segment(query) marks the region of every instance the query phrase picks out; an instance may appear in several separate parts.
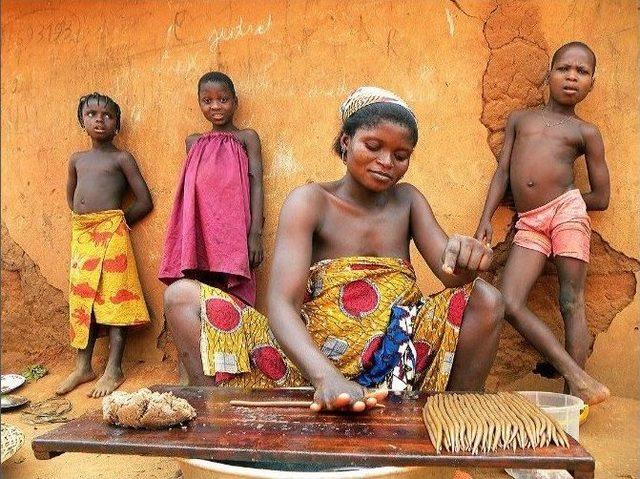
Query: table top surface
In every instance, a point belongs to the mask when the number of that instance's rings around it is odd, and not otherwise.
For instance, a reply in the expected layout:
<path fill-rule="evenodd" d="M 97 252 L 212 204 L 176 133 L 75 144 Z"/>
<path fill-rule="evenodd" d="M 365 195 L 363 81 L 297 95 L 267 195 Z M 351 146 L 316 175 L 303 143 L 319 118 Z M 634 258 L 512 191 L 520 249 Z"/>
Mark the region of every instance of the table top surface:
<path fill-rule="evenodd" d="M 390 394 L 383 409 L 373 409 L 360 414 L 329 412 L 318 414 L 305 408 L 243 407 L 229 405 L 231 399 L 263 401 L 312 399 L 312 391 L 308 389 L 254 390 L 221 388 L 171 386 L 160 385 L 150 388 L 159 392 L 170 391 L 188 401 L 197 410 L 198 417 L 184 426 L 163 430 L 134 430 L 109 425 L 103 420 L 101 411 L 90 412 L 33 440 L 32 445 L 36 458 L 45 459 L 67 452 L 76 452 L 162 456 L 265 463 L 319 464 L 331 467 L 418 466 L 437 465 L 442 466 L 546 468 L 593 471 L 594 461 L 590 454 L 571 437 L 569 448 L 553 446 L 531 449 L 501 450 L 492 453 L 473 455 L 466 453 L 436 453 L 423 422 L 422 408 L 428 395 L 424 393 Z"/>

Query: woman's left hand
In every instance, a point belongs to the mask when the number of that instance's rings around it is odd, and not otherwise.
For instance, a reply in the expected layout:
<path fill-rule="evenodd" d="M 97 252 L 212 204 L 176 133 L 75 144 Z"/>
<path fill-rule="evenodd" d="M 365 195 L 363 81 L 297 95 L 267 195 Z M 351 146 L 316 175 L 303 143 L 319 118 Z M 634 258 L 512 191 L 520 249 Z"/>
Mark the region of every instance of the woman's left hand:
<path fill-rule="evenodd" d="M 477 239 L 468 236 L 456 235 L 452 235 L 449 239 L 442 255 L 442 270 L 449 274 L 454 274 L 455 268 L 461 268 L 470 271 L 484 271 L 488 269 L 491 263 L 493 253 L 491 248 Z"/>
<path fill-rule="evenodd" d="M 325 410 L 338 410 L 356 412 L 358 413 L 373 408 L 388 395 L 387 389 L 369 390 L 356 382 L 346 379 L 340 372 L 333 374 L 315 384 L 314 400 L 310 407 L 311 411 L 318 412 Z"/>
<path fill-rule="evenodd" d="M 249 256 L 249 260 L 251 269 L 255 269 L 262 263 L 263 259 L 262 234 L 250 232 L 248 238 Z"/>

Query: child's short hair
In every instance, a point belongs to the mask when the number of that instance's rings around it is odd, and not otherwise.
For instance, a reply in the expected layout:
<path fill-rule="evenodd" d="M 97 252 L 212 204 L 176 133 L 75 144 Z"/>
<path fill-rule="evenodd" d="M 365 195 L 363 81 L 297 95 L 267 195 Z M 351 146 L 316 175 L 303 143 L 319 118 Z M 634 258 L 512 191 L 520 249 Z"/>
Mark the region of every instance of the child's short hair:
<path fill-rule="evenodd" d="M 551 67 L 552 69 L 558 57 L 568 49 L 575 47 L 581 48 L 585 50 L 589 53 L 592 58 L 593 62 L 593 73 L 595 73 L 596 63 L 596 55 L 590 47 L 584 43 L 579 41 L 573 41 L 563 45 L 556 50 L 552 57 L 551 62 Z"/>
<path fill-rule="evenodd" d="M 120 130 L 121 109 L 117 103 L 113 99 L 106 95 L 97 92 L 93 92 L 93 93 L 82 96 L 79 101 L 77 112 L 77 116 L 80 126 L 84 128 L 83 115 L 83 109 L 86 104 L 91 100 L 95 100 L 99 104 L 100 102 L 104 102 L 105 106 L 113 106 L 116 118 L 116 129 Z"/>
<path fill-rule="evenodd" d="M 417 143 L 418 139 L 418 129 L 416 120 L 411 111 L 405 107 L 395 103 L 385 102 L 378 102 L 362 107 L 350 116 L 345 121 L 333 144 L 333 150 L 338 156 L 342 156 L 342 148 L 340 140 L 344 133 L 352 137 L 359 128 L 364 127 L 372 128 L 384 121 L 388 121 L 395 124 L 406 127 L 410 131 L 411 139 L 414 147 Z"/>
<path fill-rule="evenodd" d="M 232 94 L 234 98 L 236 98 L 236 94 L 234 85 L 230 77 L 225 74 L 221 72 L 216 71 L 212 71 L 204 74 L 200 79 L 198 83 L 198 93 L 200 92 L 202 85 L 209 82 L 214 83 L 221 83 L 225 85 L 225 87 L 229 89 Z"/>

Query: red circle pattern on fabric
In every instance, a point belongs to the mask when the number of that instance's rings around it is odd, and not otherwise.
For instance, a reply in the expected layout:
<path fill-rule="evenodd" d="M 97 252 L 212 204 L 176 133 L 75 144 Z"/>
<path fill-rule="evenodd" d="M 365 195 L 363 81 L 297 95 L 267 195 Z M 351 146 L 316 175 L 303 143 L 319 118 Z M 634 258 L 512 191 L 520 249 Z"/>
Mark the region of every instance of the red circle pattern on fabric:
<path fill-rule="evenodd" d="M 367 342 L 363 351 L 361 355 L 361 363 L 364 370 L 369 369 L 373 364 L 373 356 L 380 347 L 382 343 L 383 335 L 381 334 L 376 336 L 371 337 Z"/>
<path fill-rule="evenodd" d="M 375 310 L 378 305 L 379 297 L 377 290 L 368 282 L 364 280 L 357 280 L 347 284 L 342 288 L 340 296 L 341 308 L 345 313 L 353 317 L 359 318 Z"/>
<path fill-rule="evenodd" d="M 416 372 L 420 373 L 426 370 L 430 364 L 429 357 L 431 352 L 431 348 L 429 344 L 423 341 L 414 342 L 414 347 L 416 351 Z"/>
<path fill-rule="evenodd" d="M 463 291 L 458 291 L 451 296 L 449 303 L 449 307 L 447 319 L 449 322 L 455 326 L 460 327 L 461 323 L 462 323 L 464 311 L 467 303 L 467 299 Z"/>
<path fill-rule="evenodd" d="M 278 381 L 284 377 L 287 371 L 287 367 L 281 354 L 276 348 L 267 345 L 265 346 L 259 346 L 253 349 L 251 353 L 251 356 L 254 363 L 270 380 Z"/>
<path fill-rule="evenodd" d="M 215 328 L 227 332 L 234 330 L 240 324 L 240 314 L 234 305 L 229 301 L 217 298 L 211 298 L 206 301 L 206 314 L 208 322 Z"/>

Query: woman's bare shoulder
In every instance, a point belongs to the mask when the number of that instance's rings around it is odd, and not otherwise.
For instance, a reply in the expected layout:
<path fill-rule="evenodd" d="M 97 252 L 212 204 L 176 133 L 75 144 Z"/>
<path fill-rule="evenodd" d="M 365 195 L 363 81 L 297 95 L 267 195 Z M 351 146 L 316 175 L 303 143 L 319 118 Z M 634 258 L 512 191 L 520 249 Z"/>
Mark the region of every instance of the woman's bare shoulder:
<path fill-rule="evenodd" d="M 298 187 L 291 191 L 285 200 L 280 213 L 280 224 L 294 224 L 303 229 L 314 229 L 321 220 L 324 211 L 326 211 L 328 194 L 321 184 L 314 183 L 310 183 Z"/>
<path fill-rule="evenodd" d="M 328 194 L 330 194 L 328 187 L 331 183 L 308 183 L 297 187 L 288 195 L 286 203 L 299 203 L 302 205 L 306 205 L 309 207 L 314 207 L 323 204 Z"/>
<path fill-rule="evenodd" d="M 406 201 L 410 202 L 417 198 L 424 198 L 424 196 L 417 187 L 410 183 L 403 182 L 395 185 L 394 190 L 396 197 L 402 201 Z"/>

